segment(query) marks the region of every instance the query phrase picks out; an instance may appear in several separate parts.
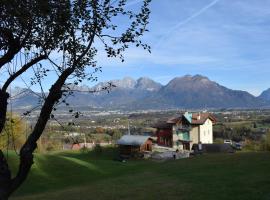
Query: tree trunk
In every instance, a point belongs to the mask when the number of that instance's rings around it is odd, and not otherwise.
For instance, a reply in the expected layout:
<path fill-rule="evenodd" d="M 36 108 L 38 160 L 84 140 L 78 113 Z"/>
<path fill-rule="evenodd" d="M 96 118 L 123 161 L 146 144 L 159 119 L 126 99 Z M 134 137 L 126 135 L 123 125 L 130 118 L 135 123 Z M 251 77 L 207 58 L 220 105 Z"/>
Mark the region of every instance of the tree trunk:
<path fill-rule="evenodd" d="M 28 175 L 30 171 L 31 167 L 33 163 L 33 153 L 37 146 L 37 142 L 41 135 L 44 130 L 48 120 L 50 119 L 50 115 L 56 102 L 61 98 L 62 94 L 62 88 L 65 82 L 68 77 L 74 70 L 74 68 L 67 68 L 61 75 L 55 83 L 51 88 L 42 108 L 38 119 L 33 131 L 29 136 L 20 151 L 20 162 L 19 169 L 15 177 L 11 179 L 11 174 L 6 161 L 3 154 L 0 154 L 0 170 L 1 168 L 0 175 L 0 200 L 5 200 L 24 182 Z"/>
<path fill-rule="evenodd" d="M 6 160 L 2 151 L 0 149 L 0 200 L 4 200 L 8 199 L 8 195 L 6 191 L 7 191 L 11 184 L 11 173 L 8 167 L 8 164 Z"/>
<path fill-rule="evenodd" d="M 0 89 L 0 109 L 1 107 L 0 116 L 0 134 L 1 134 L 3 129 L 5 125 L 6 117 L 7 108 L 9 95 L 8 93 Z"/>

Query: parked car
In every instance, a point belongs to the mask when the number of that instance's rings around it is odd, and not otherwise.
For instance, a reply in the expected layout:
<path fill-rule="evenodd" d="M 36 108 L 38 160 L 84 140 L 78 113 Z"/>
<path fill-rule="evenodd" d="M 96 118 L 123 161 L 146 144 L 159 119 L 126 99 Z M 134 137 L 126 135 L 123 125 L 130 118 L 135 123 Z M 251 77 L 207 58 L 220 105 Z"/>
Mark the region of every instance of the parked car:
<path fill-rule="evenodd" d="M 238 150 L 242 150 L 242 145 L 239 143 L 235 143 L 232 145 L 234 149 Z"/>
<path fill-rule="evenodd" d="M 232 140 L 224 140 L 224 144 L 229 144 L 233 145 L 233 144 Z"/>

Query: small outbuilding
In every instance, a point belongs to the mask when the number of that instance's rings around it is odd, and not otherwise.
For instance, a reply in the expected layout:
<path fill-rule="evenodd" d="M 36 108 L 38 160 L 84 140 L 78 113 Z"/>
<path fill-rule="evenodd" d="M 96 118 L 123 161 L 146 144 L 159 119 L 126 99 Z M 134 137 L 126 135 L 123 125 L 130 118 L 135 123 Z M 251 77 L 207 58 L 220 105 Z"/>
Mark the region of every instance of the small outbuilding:
<path fill-rule="evenodd" d="M 147 136 L 137 135 L 123 135 L 117 142 L 118 146 L 119 144 L 120 155 L 131 156 L 133 156 L 139 153 L 142 153 L 146 151 L 152 151 L 152 141 L 151 137 Z"/>

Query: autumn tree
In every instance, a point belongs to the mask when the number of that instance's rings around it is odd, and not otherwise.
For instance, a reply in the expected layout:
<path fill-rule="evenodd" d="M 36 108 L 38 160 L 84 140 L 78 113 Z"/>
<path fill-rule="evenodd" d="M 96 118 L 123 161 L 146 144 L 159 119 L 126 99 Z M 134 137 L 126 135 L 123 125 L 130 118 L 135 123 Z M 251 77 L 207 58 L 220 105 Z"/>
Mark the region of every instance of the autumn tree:
<path fill-rule="evenodd" d="M 121 138 L 123 134 L 119 131 L 121 130 L 116 129 L 114 131 L 113 129 L 112 139 L 115 141 Z"/>
<path fill-rule="evenodd" d="M 95 73 L 101 70 L 97 64 L 96 55 L 101 52 L 101 55 L 109 58 L 116 57 L 124 61 L 124 51 L 131 45 L 143 48 L 150 51 L 149 46 L 141 41 L 141 36 L 147 31 L 146 27 L 148 23 L 150 11 L 149 6 L 150 0 L 143 0 L 139 9 L 129 10 L 127 4 L 127 0 L 90 0 L 54 1 L 44 0 L 40 1 L 26 0 L 2 0 L 0 6 L 0 68 L 1 76 L 5 74 L 1 79 L 7 77 L 0 91 L 0 132 L 2 132 L 6 122 L 6 116 L 7 106 L 10 95 L 7 90 L 10 85 L 19 77 L 31 69 L 33 76 L 28 84 L 33 85 L 37 85 L 41 87 L 40 102 L 40 111 L 32 131 L 21 148 L 19 153 L 20 159 L 18 170 L 16 174 L 12 175 L 4 154 L 0 150 L 0 200 L 6 199 L 25 181 L 33 163 L 33 153 L 37 146 L 37 142 L 43 132 L 48 120 L 55 118 L 54 112 L 60 103 L 68 105 L 67 101 L 67 97 L 73 94 L 72 87 L 84 81 L 95 81 L 96 77 Z M 44 92 L 42 82 L 48 77 L 51 82 L 51 86 L 48 92 Z M 18 66 L 17 60 L 20 55 L 25 56 Z M 78 117 L 79 113 L 70 110 L 74 117 Z M 109 89 L 113 86 L 110 83 L 102 89 Z M 27 115 L 31 111 L 24 113 Z"/>
<path fill-rule="evenodd" d="M 18 149 L 22 146 L 25 140 L 25 132 L 27 125 L 25 121 L 20 118 L 21 117 L 16 114 L 15 115 L 12 113 L 8 113 L 4 129 L 3 128 L 3 132 L 0 136 L 0 149 L 11 149 L 16 151 Z"/>

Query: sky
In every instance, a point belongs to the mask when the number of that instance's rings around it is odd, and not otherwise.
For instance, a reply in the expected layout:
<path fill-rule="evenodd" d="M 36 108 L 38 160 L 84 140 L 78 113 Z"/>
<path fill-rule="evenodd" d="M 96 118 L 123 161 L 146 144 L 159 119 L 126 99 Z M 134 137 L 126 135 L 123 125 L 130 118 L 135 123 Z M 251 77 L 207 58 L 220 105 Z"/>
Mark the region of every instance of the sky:
<path fill-rule="evenodd" d="M 123 63 L 118 59 L 109 59 L 103 53 L 99 53 L 97 57 L 98 65 L 102 67 L 102 73 L 98 73 L 98 81 L 106 81 L 116 79 L 121 79 L 127 76 L 136 79 L 142 77 L 148 77 L 165 85 L 173 78 L 188 75 L 193 75 L 200 74 L 228 88 L 247 91 L 256 96 L 266 89 L 270 87 L 270 0 L 152 0 L 151 7 L 150 23 L 148 27 L 149 31 L 141 39 L 152 47 L 152 54 L 140 48 L 132 47 L 125 52 L 125 62 Z M 142 0 L 128 0 L 127 8 L 137 10 L 142 4 Z M 18 79 L 13 86 L 18 86 L 25 87 L 24 80 Z M 48 90 L 50 86 L 50 82 L 45 80 L 44 90 Z M 23 78 L 30 80 L 31 75 L 26 73 Z M 120 23 L 130 22 L 121 18 Z M 0 77 L 4 79 L 8 77 Z"/>
<path fill-rule="evenodd" d="M 150 23 L 148 28 L 150 32 L 144 35 L 143 40 L 147 42 L 152 48 L 151 54 L 141 49 L 133 47 L 128 50 L 125 54 L 125 63 L 114 60 L 104 59 L 104 55 L 98 55 L 98 64 L 103 67 L 103 72 L 99 76 L 99 81 L 118 79 L 128 76 L 135 78 L 144 77 L 148 77 L 163 84 L 167 84 L 172 78 L 188 74 L 192 75 L 201 74 L 218 83 L 232 89 L 245 90 L 256 96 L 266 89 L 270 87 L 270 9 L 270 0 L 166 0 L 152 0 L 151 9 Z M 130 0 L 128 7 L 139 6 L 141 2 L 140 0 Z"/>

